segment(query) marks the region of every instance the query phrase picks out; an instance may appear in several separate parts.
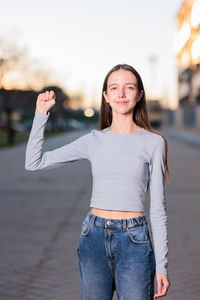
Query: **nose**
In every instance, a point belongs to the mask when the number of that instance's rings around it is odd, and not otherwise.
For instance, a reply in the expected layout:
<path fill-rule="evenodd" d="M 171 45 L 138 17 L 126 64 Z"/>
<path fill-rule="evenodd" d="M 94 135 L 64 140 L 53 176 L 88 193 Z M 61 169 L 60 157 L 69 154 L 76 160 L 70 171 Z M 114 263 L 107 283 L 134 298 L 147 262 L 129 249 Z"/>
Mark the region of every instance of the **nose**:
<path fill-rule="evenodd" d="M 123 87 L 119 89 L 119 91 L 118 95 L 120 98 L 125 96 L 125 89 Z"/>

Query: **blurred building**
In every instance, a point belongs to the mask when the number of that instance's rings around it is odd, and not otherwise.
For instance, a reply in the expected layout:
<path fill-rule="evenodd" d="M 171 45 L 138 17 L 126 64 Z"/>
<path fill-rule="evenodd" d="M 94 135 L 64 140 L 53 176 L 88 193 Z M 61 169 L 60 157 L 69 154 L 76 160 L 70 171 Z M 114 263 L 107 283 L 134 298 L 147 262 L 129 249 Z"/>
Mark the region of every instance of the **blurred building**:
<path fill-rule="evenodd" d="M 177 14 L 177 31 L 176 44 L 177 59 L 178 71 L 178 88 L 179 106 L 177 114 L 177 121 L 187 126 L 196 126 L 200 127 L 200 0 L 184 0 Z"/>
<path fill-rule="evenodd" d="M 147 100 L 148 115 L 151 126 L 156 127 L 160 127 L 162 124 L 163 114 L 163 110 L 161 105 L 160 100 Z"/>

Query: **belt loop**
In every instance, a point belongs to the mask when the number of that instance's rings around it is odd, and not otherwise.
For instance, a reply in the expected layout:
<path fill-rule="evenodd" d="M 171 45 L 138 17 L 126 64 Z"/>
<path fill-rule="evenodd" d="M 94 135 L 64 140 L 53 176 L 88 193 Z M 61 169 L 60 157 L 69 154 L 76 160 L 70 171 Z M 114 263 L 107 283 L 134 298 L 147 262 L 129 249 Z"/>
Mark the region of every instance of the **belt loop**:
<path fill-rule="evenodd" d="M 125 219 L 123 219 L 123 232 L 125 229 L 125 225 L 126 227 L 125 223 Z"/>
<path fill-rule="evenodd" d="M 94 228 L 95 224 L 96 215 L 92 215 L 91 220 L 91 224 Z"/>
<path fill-rule="evenodd" d="M 127 219 L 123 219 L 123 230 L 126 231 L 127 229 Z"/>

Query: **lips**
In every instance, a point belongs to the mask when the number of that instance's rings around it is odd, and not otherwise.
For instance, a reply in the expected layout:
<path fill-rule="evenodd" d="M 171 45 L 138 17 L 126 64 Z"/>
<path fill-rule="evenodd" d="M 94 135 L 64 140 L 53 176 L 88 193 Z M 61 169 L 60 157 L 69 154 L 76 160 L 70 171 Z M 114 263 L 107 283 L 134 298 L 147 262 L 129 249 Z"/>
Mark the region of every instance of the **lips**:
<path fill-rule="evenodd" d="M 129 102 L 127 101 L 118 101 L 117 104 L 127 104 Z"/>

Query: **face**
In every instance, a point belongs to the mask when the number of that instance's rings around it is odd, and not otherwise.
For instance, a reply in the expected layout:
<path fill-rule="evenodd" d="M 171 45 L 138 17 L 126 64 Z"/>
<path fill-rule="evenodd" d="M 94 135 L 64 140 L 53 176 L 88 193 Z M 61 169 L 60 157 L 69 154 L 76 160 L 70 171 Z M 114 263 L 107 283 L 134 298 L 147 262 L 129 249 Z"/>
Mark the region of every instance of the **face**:
<path fill-rule="evenodd" d="M 134 108 L 137 103 L 141 98 L 143 94 L 143 90 L 139 93 L 137 85 L 137 79 L 135 75 L 130 71 L 129 71 L 121 69 L 116 71 L 115 71 L 109 76 L 107 84 L 107 93 L 103 92 L 104 97 L 107 103 L 109 103 L 113 111 L 120 113 L 124 113 L 123 114 L 132 112 Z"/>

